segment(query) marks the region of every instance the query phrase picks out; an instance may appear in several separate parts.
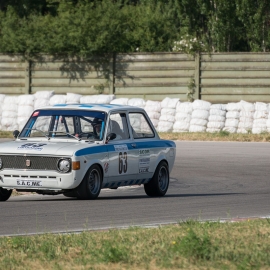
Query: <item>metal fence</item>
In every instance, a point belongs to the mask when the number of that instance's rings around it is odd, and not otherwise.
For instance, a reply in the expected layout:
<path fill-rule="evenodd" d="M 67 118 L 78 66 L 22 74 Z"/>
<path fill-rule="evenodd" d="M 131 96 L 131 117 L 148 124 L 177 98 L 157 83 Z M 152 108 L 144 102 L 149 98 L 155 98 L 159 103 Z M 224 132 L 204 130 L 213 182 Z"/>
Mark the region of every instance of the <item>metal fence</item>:
<path fill-rule="evenodd" d="M 82 59 L 78 57 L 68 58 L 45 56 L 31 60 L 25 60 L 21 55 L 0 55 L 0 93 L 12 95 L 26 94 L 44 90 L 54 90 L 55 94 L 76 93 L 85 95 L 100 94 L 114 94 L 118 97 L 139 97 L 149 100 L 161 100 L 165 97 L 176 97 L 183 101 L 187 101 L 187 92 L 194 90 L 193 98 L 205 100 L 216 103 L 236 102 L 242 100 L 253 102 L 257 101 L 270 102 L 270 53 L 232 53 L 198 54 L 194 56 L 178 53 L 134 53 L 132 54 L 120 54 Z"/>

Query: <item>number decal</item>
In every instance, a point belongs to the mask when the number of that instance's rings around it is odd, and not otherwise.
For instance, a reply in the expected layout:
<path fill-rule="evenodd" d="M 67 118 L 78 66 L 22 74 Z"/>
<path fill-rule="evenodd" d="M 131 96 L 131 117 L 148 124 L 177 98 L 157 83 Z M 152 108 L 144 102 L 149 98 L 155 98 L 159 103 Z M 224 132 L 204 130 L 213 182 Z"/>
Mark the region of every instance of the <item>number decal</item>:
<path fill-rule="evenodd" d="M 122 152 L 119 152 L 119 174 L 122 174 L 123 168 L 122 156 Z"/>
<path fill-rule="evenodd" d="M 119 174 L 126 173 L 127 171 L 128 164 L 127 159 L 127 152 L 121 153 L 123 152 L 119 152 Z"/>
<path fill-rule="evenodd" d="M 125 174 L 127 171 L 127 152 L 124 152 L 124 164 L 123 169 L 125 170 L 123 170 Z"/>

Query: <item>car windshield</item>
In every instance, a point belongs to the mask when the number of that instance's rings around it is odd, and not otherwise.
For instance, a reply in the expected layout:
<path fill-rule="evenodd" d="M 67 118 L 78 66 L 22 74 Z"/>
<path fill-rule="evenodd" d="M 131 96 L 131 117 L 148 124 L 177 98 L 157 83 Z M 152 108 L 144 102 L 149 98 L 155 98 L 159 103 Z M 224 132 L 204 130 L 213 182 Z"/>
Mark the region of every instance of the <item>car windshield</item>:
<path fill-rule="evenodd" d="M 64 139 L 71 138 L 79 140 L 83 139 L 92 141 L 101 140 L 103 139 L 104 131 L 105 127 L 106 113 L 98 111 L 70 110 L 36 110 L 32 115 L 23 129 L 20 134 L 19 138 L 26 137 L 40 137 L 55 138 Z"/>

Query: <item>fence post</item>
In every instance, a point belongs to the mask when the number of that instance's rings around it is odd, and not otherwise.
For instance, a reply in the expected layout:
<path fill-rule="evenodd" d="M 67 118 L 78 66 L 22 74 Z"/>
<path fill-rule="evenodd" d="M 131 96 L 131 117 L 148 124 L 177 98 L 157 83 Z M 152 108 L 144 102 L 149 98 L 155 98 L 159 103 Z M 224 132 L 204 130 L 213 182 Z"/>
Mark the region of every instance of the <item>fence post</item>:
<path fill-rule="evenodd" d="M 113 95 L 114 93 L 115 76 L 115 53 L 113 53 L 111 57 L 112 57 L 110 61 L 109 79 L 109 94 Z"/>
<path fill-rule="evenodd" d="M 112 56 L 112 62 L 111 77 L 111 81 L 110 94 L 115 94 L 115 82 L 116 66 L 116 53 L 113 53 Z"/>
<path fill-rule="evenodd" d="M 31 81 L 31 73 L 30 68 L 31 70 L 31 65 L 30 60 L 24 60 L 26 61 L 25 64 L 25 85 L 24 94 L 30 94 L 31 92 L 30 79 Z"/>
<path fill-rule="evenodd" d="M 195 88 L 194 99 L 199 99 L 201 98 L 200 91 L 200 53 L 196 53 L 195 58 L 195 73 L 194 77 L 195 83 Z"/>

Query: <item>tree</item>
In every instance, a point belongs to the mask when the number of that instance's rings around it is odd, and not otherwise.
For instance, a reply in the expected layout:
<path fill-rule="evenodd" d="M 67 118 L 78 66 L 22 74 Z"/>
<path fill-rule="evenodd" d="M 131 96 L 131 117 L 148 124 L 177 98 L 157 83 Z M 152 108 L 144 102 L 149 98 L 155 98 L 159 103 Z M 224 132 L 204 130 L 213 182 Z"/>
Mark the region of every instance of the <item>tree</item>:
<path fill-rule="evenodd" d="M 256 52 L 263 51 L 265 52 L 270 50 L 270 4 L 269 0 L 236 0 L 236 7 L 237 7 L 236 11 L 239 18 L 245 27 L 245 31 L 246 37 L 250 50 Z"/>
<path fill-rule="evenodd" d="M 26 17 L 34 12 L 40 14 L 44 15 L 48 13 L 49 12 L 54 14 L 56 10 L 56 6 L 52 3 L 54 3 L 54 0 L 48 0 L 50 1 L 44 0 L 1 0 L 0 5 L 0 10 L 5 11 L 7 11 L 9 7 L 12 7 L 15 12 L 21 17 Z"/>

